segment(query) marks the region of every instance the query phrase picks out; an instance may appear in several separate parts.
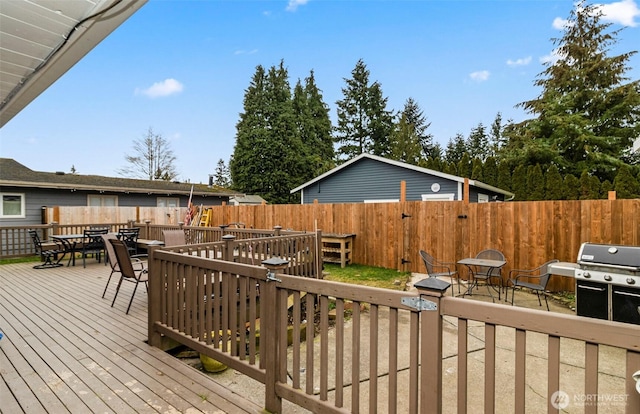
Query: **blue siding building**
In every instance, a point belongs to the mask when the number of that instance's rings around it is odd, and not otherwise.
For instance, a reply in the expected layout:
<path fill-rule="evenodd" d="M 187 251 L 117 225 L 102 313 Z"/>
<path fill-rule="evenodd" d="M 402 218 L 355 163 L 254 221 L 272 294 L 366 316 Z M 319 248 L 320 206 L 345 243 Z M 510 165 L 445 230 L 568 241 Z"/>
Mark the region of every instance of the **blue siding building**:
<path fill-rule="evenodd" d="M 0 225 L 15 226 L 42 224 L 42 207 L 65 206 L 177 207 L 187 207 L 190 196 L 194 205 L 211 206 L 229 202 L 230 196 L 238 196 L 242 194 L 211 185 L 173 182 L 158 180 L 154 181 L 52 172 L 41 172 L 32 170 L 12 159 L 0 158 Z"/>
<path fill-rule="evenodd" d="M 464 178 L 369 154 L 362 154 L 292 190 L 291 193 L 301 191 L 301 203 L 306 204 L 313 203 L 315 199 L 320 203 L 398 202 L 401 196 L 401 181 L 406 182 L 406 201 L 448 201 L 463 200 Z M 473 180 L 469 180 L 469 202 L 507 201 L 514 197 L 513 193 Z"/>

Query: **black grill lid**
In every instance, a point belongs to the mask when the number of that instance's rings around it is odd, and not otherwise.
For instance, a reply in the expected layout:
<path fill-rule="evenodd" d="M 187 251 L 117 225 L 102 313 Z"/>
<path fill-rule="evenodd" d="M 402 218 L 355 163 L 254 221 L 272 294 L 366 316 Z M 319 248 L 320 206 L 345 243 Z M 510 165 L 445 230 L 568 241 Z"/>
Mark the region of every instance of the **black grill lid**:
<path fill-rule="evenodd" d="M 607 265 L 628 268 L 636 271 L 640 270 L 640 246 L 613 245 L 607 244 L 583 243 L 579 251 L 577 261 L 581 265 Z"/>

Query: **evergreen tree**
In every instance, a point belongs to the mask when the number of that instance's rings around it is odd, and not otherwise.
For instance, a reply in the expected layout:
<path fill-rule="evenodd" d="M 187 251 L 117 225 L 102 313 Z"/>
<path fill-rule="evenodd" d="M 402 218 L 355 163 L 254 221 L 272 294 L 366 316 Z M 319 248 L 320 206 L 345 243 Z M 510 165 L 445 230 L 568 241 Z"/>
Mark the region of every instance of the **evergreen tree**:
<path fill-rule="evenodd" d="M 258 66 L 249 87 L 245 93 L 244 110 L 236 127 L 237 131 L 235 148 L 230 167 L 234 188 L 248 194 L 258 194 L 271 203 L 284 203 L 295 202 L 297 197 L 290 194 L 290 190 L 303 182 L 305 158 L 299 155 L 305 153 L 302 142 L 297 132 L 296 121 L 288 78 L 288 73 L 282 61 L 278 67 L 271 67 L 267 74 L 262 66 Z"/>
<path fill-rule="evenodd" d="M 469 136 L 467 145 L 467 149 L 471 156 L 475 158 L 479 158 L 483 162 L 489 154 L 489 139 L 486 133 L 486 129 L 482 123 L 480 123 L 474 128 L 473 128 Z"/>
<path fill-rule="evenodd" d="M 442 171 L 448 174 L 454 175 L 458 175 L 458 171 L 457 164 L 453 162 L 448 162 L 444 161 L 443 169 Z"/>
<path fill-rule="evenodd" d="M 483 173 L 483 177 L 482 181 L 486 184 L 498 187 L 498 168 L 495 157 L 491 156 L 486 159 L 486 160 L 482 167 Z"/>
<path fill-rule="evenodd" d="M 213 184 L 220 187 L 227 188 L 231 186 L 230 174 L 229 169 L 222 158 L 220 158 L 217 163 L 213 177 Z"/>
<path fill-rule="evenodd" d="M 606 181 L 602 182 L 600 190 L 602 200 L 603 199 L 607 199 L 610 191 L 613 191 L 613 184 L 608 180 L 604 180 Z"/>
<path fill-rule="evenodd" d="M 474 180 L 477 180 L 481 182 L 484 182 L 483 171 L 483 166 L 482 161 L 478 158 L 474 158 L 472 162 L 472 167 L 471 174 L 469 177 Z"/>
<path fill-rule="evenodd" d="M 562 38 L 553 40 L 559 57 L 558 62 L 550 62 L 534 84 L 543 89 L 539 98 L 519 104 L 525 109 L 538 117 L 522 124 L 520 150 L 553 158 L 566 172 L 576 174 L 586 170 L 602 179 L 611 179 L 617 170 L 623 163 L 622 158 L 634 139 L 640 136 L 640 123 L 637 118 L 640 111 L 640 81 L 625 83 L 629 59 L 636 51 L 608 57 L 608 53 L 616 43 L 620 30 L 608 31 L 611 23 L 601 23 L 602 11 L 597 5 L 587 5 L 580 0 L 571 13 Z"/>
<path fill-rule="evenodd" d="M 515 195 L 514 200 L 519 201 L 524 201 L 528 199 L 527 184 L 527 168 L 523 165 L 518 165 L 514 170 L 511 179 L 511 190 Z"/>
<path fill-rule="evenodd" d="M 412 97 L 408 98 L 400 115 L 400 120 L 403 115 L 406 119 L 406 122 L 413 125 L 415 134 L 418 140 L 425 158 L 431 157 L 436 158 L 437 156 L 432 134 L 429 134 L 425 131 L 430 127 L 431 123 L 427 123 L 426 118 L 423 113 L 418 104 Z"/>
<path fill-rule="evenodd" d="M 545 199 L 544 188 L 544 179 L 541 167 L 538 163 L 534 166 L 528 166 L 527 171 L 527 175 L 526 179 L 527 183 L 527 200 L 536 201 Z"/>
<path fill-rule="evenodd" d="M 445 153 L 445 160 L 449 163 L 458 163 L 462 158 L 465 153 L 467 153 L 467 146 L 464 138 L 462 134 L 458 133 L 455 137 L 449 140 Z"/>
<path fill-rule="evenodd" d="M 492 156 L 496 156 L 499 152 L 501 148 L 504 144 L 503 139 L 503 133 L 502 116 L 500 112 L 498 112 L 491 125 L 489 134 L 488 149 L 488 155 Z"/>
<path fill-rule="evenodd" d="M 582 200 L 592 200 L 600 198 L 600 182 L 597 177 L 593 176 L 586 170 L 581 173 L 580 180 L 580 194 L 579 198 Z"/>
<path fill-rule="evenodd" d="M 378 82 L 369 83 L 369 72 L 364 63 L 360 58 L 352 72 L 352 78 L 344 79 L 347 85 L 342 90 L 344 98 L 336 102 L 338 123 L 335 129 L 335 141 L 338 145 L 337 154 L 338 158 L 342 160 L 349 159 L 362 153 L 371 153 L 376 155 L 385 156 L 389 151 L 389 137 L 393 122 L 391 113 L 386 108 L 387 99 L 382 96 L 381 88 Z"/>
<path fill-rule="evenodd" d="M 407 117 L 402 113 L 399 121 L 394 127 L 391 137 L 389 158 L 399 161 L 405 162 L 414 165 L 418 165 L 421 159 L 422 149 L 418 135 L 416 133 L 414 124 L 408 122 Z"/>
<path fill-rule="evenodd" d="M 619 170 L 613 182 L 613 187 L 616 192 L 616 197 L 620 199 L 625 199 L 636 198 L 640 196 L 640 187 L 637 180 L 635 180 L 631 173 L 631 168 L 627 166 L 622 166 Z"/>
<path fill-rule="evenodd" d="M 300 183 L 305 182 L 333 168 L 334 151 L 333 146 L 333 138 L 331 134 L 331 125 L 328 106 L 323 102 L 321 93 L 315 84 L 313 70 L 310 76 L 306 78 L 304 87 L 299 79 L 294 88 L 292 105 L 294 110 L 297 133 L 303 145 L 304 153 L 300 155 L 304 160 L 304 171 Z"/>
<path fill-rule="evenodd" d="M 552 164 L 547 170 L 545 176 L 545 200 L 560 200 L 564 199 L 564 183 L 559 171 L 556 165 Z"/>
<path fill-rule="evenodd" d="M 498 165 L 498 170 L 496 187 L 513 192 L 512 186 L 511 171 L 508 162 L 504 161 L 500 161 Z"/>
<path fill-rule="evenodd" d="M 468 153 L 464 153 L 461 160 L 457 163 L 457 167 L 458 175 L 465 178 L 468 178 L 472 176 L 473 165 Z"/>
<path fill-rule="evenodd" d="M 564 189 L 565 193 L 564 198 L 567 200 L 578 200 L 580 196 L 580 182 L 577 177 L 572 174 L 567 174 L 564 178 Z"/>

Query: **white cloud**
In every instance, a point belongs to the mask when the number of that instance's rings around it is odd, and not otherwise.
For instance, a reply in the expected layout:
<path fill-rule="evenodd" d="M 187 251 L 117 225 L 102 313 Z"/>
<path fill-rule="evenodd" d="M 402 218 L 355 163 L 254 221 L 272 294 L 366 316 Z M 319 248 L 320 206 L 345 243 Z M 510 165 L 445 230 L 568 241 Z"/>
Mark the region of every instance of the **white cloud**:
<path fill-rule="evenodd" d="M 477 82 L 483 82 L 488 80 L 490 75 L 490 72 L 486 70 L 482 70 L 484 71 L 478 71 L 474 72 L 469 75 L 471 79 Z"/>
<path fill-rule="evenodd" d="M 234 53 L 234 55 L 247 55 L 254 54 L 258 52 L 258 49 L 253 49 L 248 51 L 246 50 L 236 50 Z"/>
<path fill-rule="evenodd" d="M 533 57 L 529 56 L 525 58 L 521 58 L 514 60 L 508 59 L 506 63 L 507 63 L 508 66 L 525 66 L 529 64 L 531 62 L 532 58 Z"/>
<path fill-rule="evenodd" d="M 620 1 L 608 4 L 601 4 L 597 6 L 602 13 L 603 13 L 602 20 L 620 24 L 624 26 L 629 26 L 634 27 L 639 24 L 635 21 L 635 17 L 640 17 L 640 9 L 634 0 L 622 0 Z"/>
<path fill-rule="evenodd" d="M 290 11 L 293 12 L 297 10 L 298 6 L 305 5 L 307 4 L 308 0 L 289 0 L 288 4 L 286 8 L 286 11 Z"/>
<path fill-rule="evenodd" d="M 168 96 L 173 94 L 182 92 L 184 88 L 183 84 L 173 78 L 169 78 L 161 82 L 156 82 L 150 87 L 146 89 L 136 89 L 136 95 L 139 94 L 145 95 L 151 98 L 155 98 L 159 97 Z"/>
<path fill-rule="evenodd" d="M 568 20 L 560 18 L 561 17 L 556 17 L 553 21 L 552 26 L 553 28 L 558 30 L 562 30 L 566 28 L 568 23 Z"/>

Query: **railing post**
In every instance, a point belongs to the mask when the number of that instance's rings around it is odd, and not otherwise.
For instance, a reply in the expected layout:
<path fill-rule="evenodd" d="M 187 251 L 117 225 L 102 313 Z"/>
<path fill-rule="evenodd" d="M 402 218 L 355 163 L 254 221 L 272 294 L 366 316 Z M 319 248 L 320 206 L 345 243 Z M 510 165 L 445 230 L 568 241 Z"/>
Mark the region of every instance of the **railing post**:
<path fill-rule="evenodd" d="M 442 413 L 442 358 L 443 318 L 441 314 L 441 303 L 446 291 L 450 287 L 450 283 L 438 279 L 434 277 L 430 277 L 417 282 L 414 286 L 420 294 L 421 303 L 420 322 L 420 341 L 421 345 L 420 354 L 420 396 L 419 400 L 420 412 L 437 414 Z"/>
<path fill-rule="evenodd" d="M 281 234 L 282 226 L 281 226 L 278 225 L 273 227 L 274 231 L 274 236 L 280 236 Z"/>
<path fill-rule="evenodd" d="M 160 264 L 155 262 L 154 257 L 155 250 L 160 246 L 148 246 L 148 278 L 149 276 L 148 285 L 148 344 L 155 347 L 161 348 L 162 344 L 162 336 L 153 328 L 156 321 L 162 322 L 162 314 L 161 303 L 162 291 L 164 284 L 162 280 L 162 274 L 160 270 Z"/>
<path fill-rule="evenodd" d="M 233 250 L 234 248 L 233 243 L 236 237 L 236 236 L 229 234 L 230 235 L 226 235 L 222 236 L 222 241 L 224 241 L 225 242 L 222 254 L 222 260 L 227 261 L 233 261 Z"/>
<path fill-rule="evenodd" d="M 281 378 L 280 364 L 285 362 L 281 362 L 279 345 L 280 341 L 280 335 L 286 335 L 286 332 L 280 333 L 278 321 L 281 310 L 277 305 L 277 282 L 276 273 L 284 271 L 289 261 L 279 258 L 274 257 L 267 260 L 262 261 L 262 265 L 267 268 L 268 273 L 263 295 L 261 293 L 261 298 L 264 302 L 266 314 L 261 316 L 261 356 L 264 357 L 266 374 L 265 393 L 265 409 L 269 412 L 278 413 L 282 413 L 282 398 L 277 395 L 276 390 L 276 383 L 279 381 L 286 381 L 286 378 Z M 286 369 L 281 370 L 286 374 Z"/>
<path fill-rule="evenodd" d="M 59 232 L 59 223 L 55 221 L 54 220 L 51 224 L 51 228 L 52 234 L 53 235 L 61 234 Z"/>
<path fill-rule="evenodd" d="M 322 230 L 318 229 L 316 230 L 315 249 L 315 255 L 314 253 L 315 258 L 316 276 L 317 279 L 323 279 L 323 263 L 322 240 Z"/>
<path fill-rule="evenodd" d="M 149 239 L 150 239 L 150 226 L 151 220 L 147 219 L 145 221 L 145 236 L 142 238 Z"/>
<path fill-rule="evenodd" d="M 129 219 L 127 225 L 128 228 L 134 228 L 135 226 L 136 221 L 133 219 Z"/>

